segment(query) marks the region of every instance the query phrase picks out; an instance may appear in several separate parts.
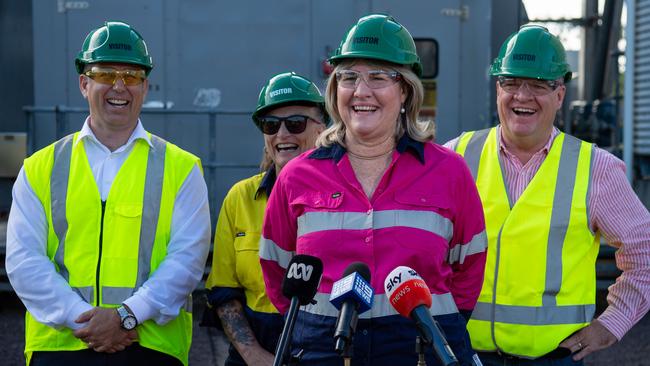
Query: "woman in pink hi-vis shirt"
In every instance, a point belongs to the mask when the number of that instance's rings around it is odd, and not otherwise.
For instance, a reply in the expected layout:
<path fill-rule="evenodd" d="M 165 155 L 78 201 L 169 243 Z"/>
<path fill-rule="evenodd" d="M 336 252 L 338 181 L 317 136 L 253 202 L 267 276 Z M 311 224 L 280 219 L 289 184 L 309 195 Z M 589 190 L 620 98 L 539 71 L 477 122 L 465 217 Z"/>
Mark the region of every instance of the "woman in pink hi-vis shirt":
<path fill-rule="evenodd" d="M 267 207 L 260 246 L 261 265 L 269 298 L 282 314 L 288 310 L 289 300 L 282 296 L 281 285 L 287 264 L 295 253 L 319 257 L 325 266 L 314 304 L 303 307 L 299 312 L 292 339 L 292 354 L 302 349 L 302 363 L 310 365 L 339 365 L 343 362 L 334 349 L 333 337 L 338 311 L 329 301 L 332 286 L 351 262 L 363 262 L 369 266 L 374 294 L 372 309 L 360 315 L 351 347 L 353 365 L 396 365 L 417 364 L 415 344 L 418 333 L 414 322 L 397 314 L 384 291 L 384 281 L 389 273 L 398 266 L 407 266 L 417 271 L 425 281 L 434 299 L 429 313 L 439 322 L 452 349 L 462 365 L 470 365 L 476 362 L 466 330 L 466 320 L 474 307 L 482 284 L 486 243 L 483 213 L 478 194 L 468 169 L 460 156 L 431 142 L 434 137 L 433 124 L 416 121 L 423 99 L 423 89 L 418 77 L 421 67 L 411 34 L 391 17 L 384 15 L 370 15 L 360 19 L 350 31 L 331 60 L 336 67 L 327 84 L 326 106 L 334 124 L 319 137 L 317 149 L 303 154 L 286 165 L 279 176 Z M 437 360 L 430 346 L 425 353 L 427 365 L 437 365 Z"/>

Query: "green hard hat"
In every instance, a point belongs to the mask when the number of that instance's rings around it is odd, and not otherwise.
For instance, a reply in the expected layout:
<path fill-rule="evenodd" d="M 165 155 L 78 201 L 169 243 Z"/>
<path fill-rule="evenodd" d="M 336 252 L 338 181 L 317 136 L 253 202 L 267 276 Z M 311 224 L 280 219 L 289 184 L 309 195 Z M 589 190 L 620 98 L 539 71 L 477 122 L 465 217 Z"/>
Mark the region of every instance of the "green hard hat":
<path fill-rule="evenodd" d="M 359 19 L 356 25 L 352 27 L 342 41 L 339 47 L 329 59 L 330 63 L 335 65 L 342 60 L 358 58 L 380 60 L 411 67 L 417 75 L 421 76 L 422 68 L 413 38 L 407 29 L 390 16 L 382 14 L 370 14 Z"/>
<path fill-rule="evenodd" d="M 148 52 L 146 44 L 144 40 L 140 34 L 128 24 L 121 22 L 106 21 L 103 26 L 90 32 L 86 37 L 81 50 L 75 59 L 75 65 L 78 73 L 81 74 L 86 64 L 99 62 L 113 62 L 139 65 L 145 68 L 147 76 L 153 67 L 152 59 Z"/>
<path fill-rule="evenodd" d="M 502 46 L 498 56 L 493 62 L 490 69 L 490 75 L 531 78 L 547 80 L 555 80 L 562 77 L 566 83 L 571 80 L 572 74 L 570 67 L 566 60 L 565 50 L 559 39 L 542 26 L 533 24 L 522 25 L 519 31 L 509 36 Z"/>
<path fill-rule="evenodd" d="M 262 88 L 259 94 L 258 104 L 252 116 L 253 121 L 259 128 L 258 116 L 271 109 L 280 107 L 286 105 L 301 105 L 316 106 L 322 109 L 327 120 L 324 107 L 324 99 L 316 85 L 308 79 L 293 72 L 285 72 L 273 76 Z"/>

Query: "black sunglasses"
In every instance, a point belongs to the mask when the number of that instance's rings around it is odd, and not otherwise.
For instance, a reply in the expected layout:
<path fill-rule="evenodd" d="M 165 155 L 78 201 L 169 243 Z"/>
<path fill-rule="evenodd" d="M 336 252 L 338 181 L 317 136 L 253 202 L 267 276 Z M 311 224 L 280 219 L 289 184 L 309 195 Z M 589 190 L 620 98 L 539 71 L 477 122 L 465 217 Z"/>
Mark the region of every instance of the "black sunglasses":
<path fill-rule="evenodd" d="M 277 133 L 281 126 L 282 122 L 284 122 L 286 129 L 292 134 L 299 134 L 305 131 L 309 119 L 319 122 L 308 116 L 302 115 L 292 115 L 286 117 L 268 116 L 258 117 L 257 119 L 259 127 L 264 134 L 273 135 Z"/>

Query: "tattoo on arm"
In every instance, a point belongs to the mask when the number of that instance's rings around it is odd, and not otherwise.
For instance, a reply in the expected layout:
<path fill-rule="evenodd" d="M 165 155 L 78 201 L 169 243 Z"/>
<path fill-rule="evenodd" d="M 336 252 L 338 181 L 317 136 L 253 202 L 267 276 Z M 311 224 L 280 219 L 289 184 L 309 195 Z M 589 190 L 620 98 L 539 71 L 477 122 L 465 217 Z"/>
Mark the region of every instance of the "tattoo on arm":
<path fill-rule="evenodd" d="M 257 344 L 254 334 L 244 314 L 243 307 L 241 303 L 237 300 L 232 300 L 220 306 L 216 309 L 218 317 L 220 318 L 223 328 L 230 341 L 235 344 L 239 344 L 243 346 L 251 346 Z"/>

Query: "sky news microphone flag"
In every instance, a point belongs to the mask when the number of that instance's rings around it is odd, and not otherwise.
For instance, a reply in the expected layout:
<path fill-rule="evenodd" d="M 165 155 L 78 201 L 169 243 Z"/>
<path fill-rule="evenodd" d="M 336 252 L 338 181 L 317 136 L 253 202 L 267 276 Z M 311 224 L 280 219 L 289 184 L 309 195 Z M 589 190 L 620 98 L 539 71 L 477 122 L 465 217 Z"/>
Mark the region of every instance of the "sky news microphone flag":
<path fill-rule="evenodd" d="M 414 320 L 422 338 L 426 344 L 431 344 L 441 363 L 446 366 L 453 365 L 458 365 L 458 361 L 445 338 L 437 323 L 430 314 L 429 309 L 432 303 L 432 299 L 430 291 L 426 283 L 415 270 L 405 266 L 399 266 L 392 271 L 386 278 L 384 282 L 385 291 L 389 299 L 391 304 L 400 315 L 410 318 Z"/>

